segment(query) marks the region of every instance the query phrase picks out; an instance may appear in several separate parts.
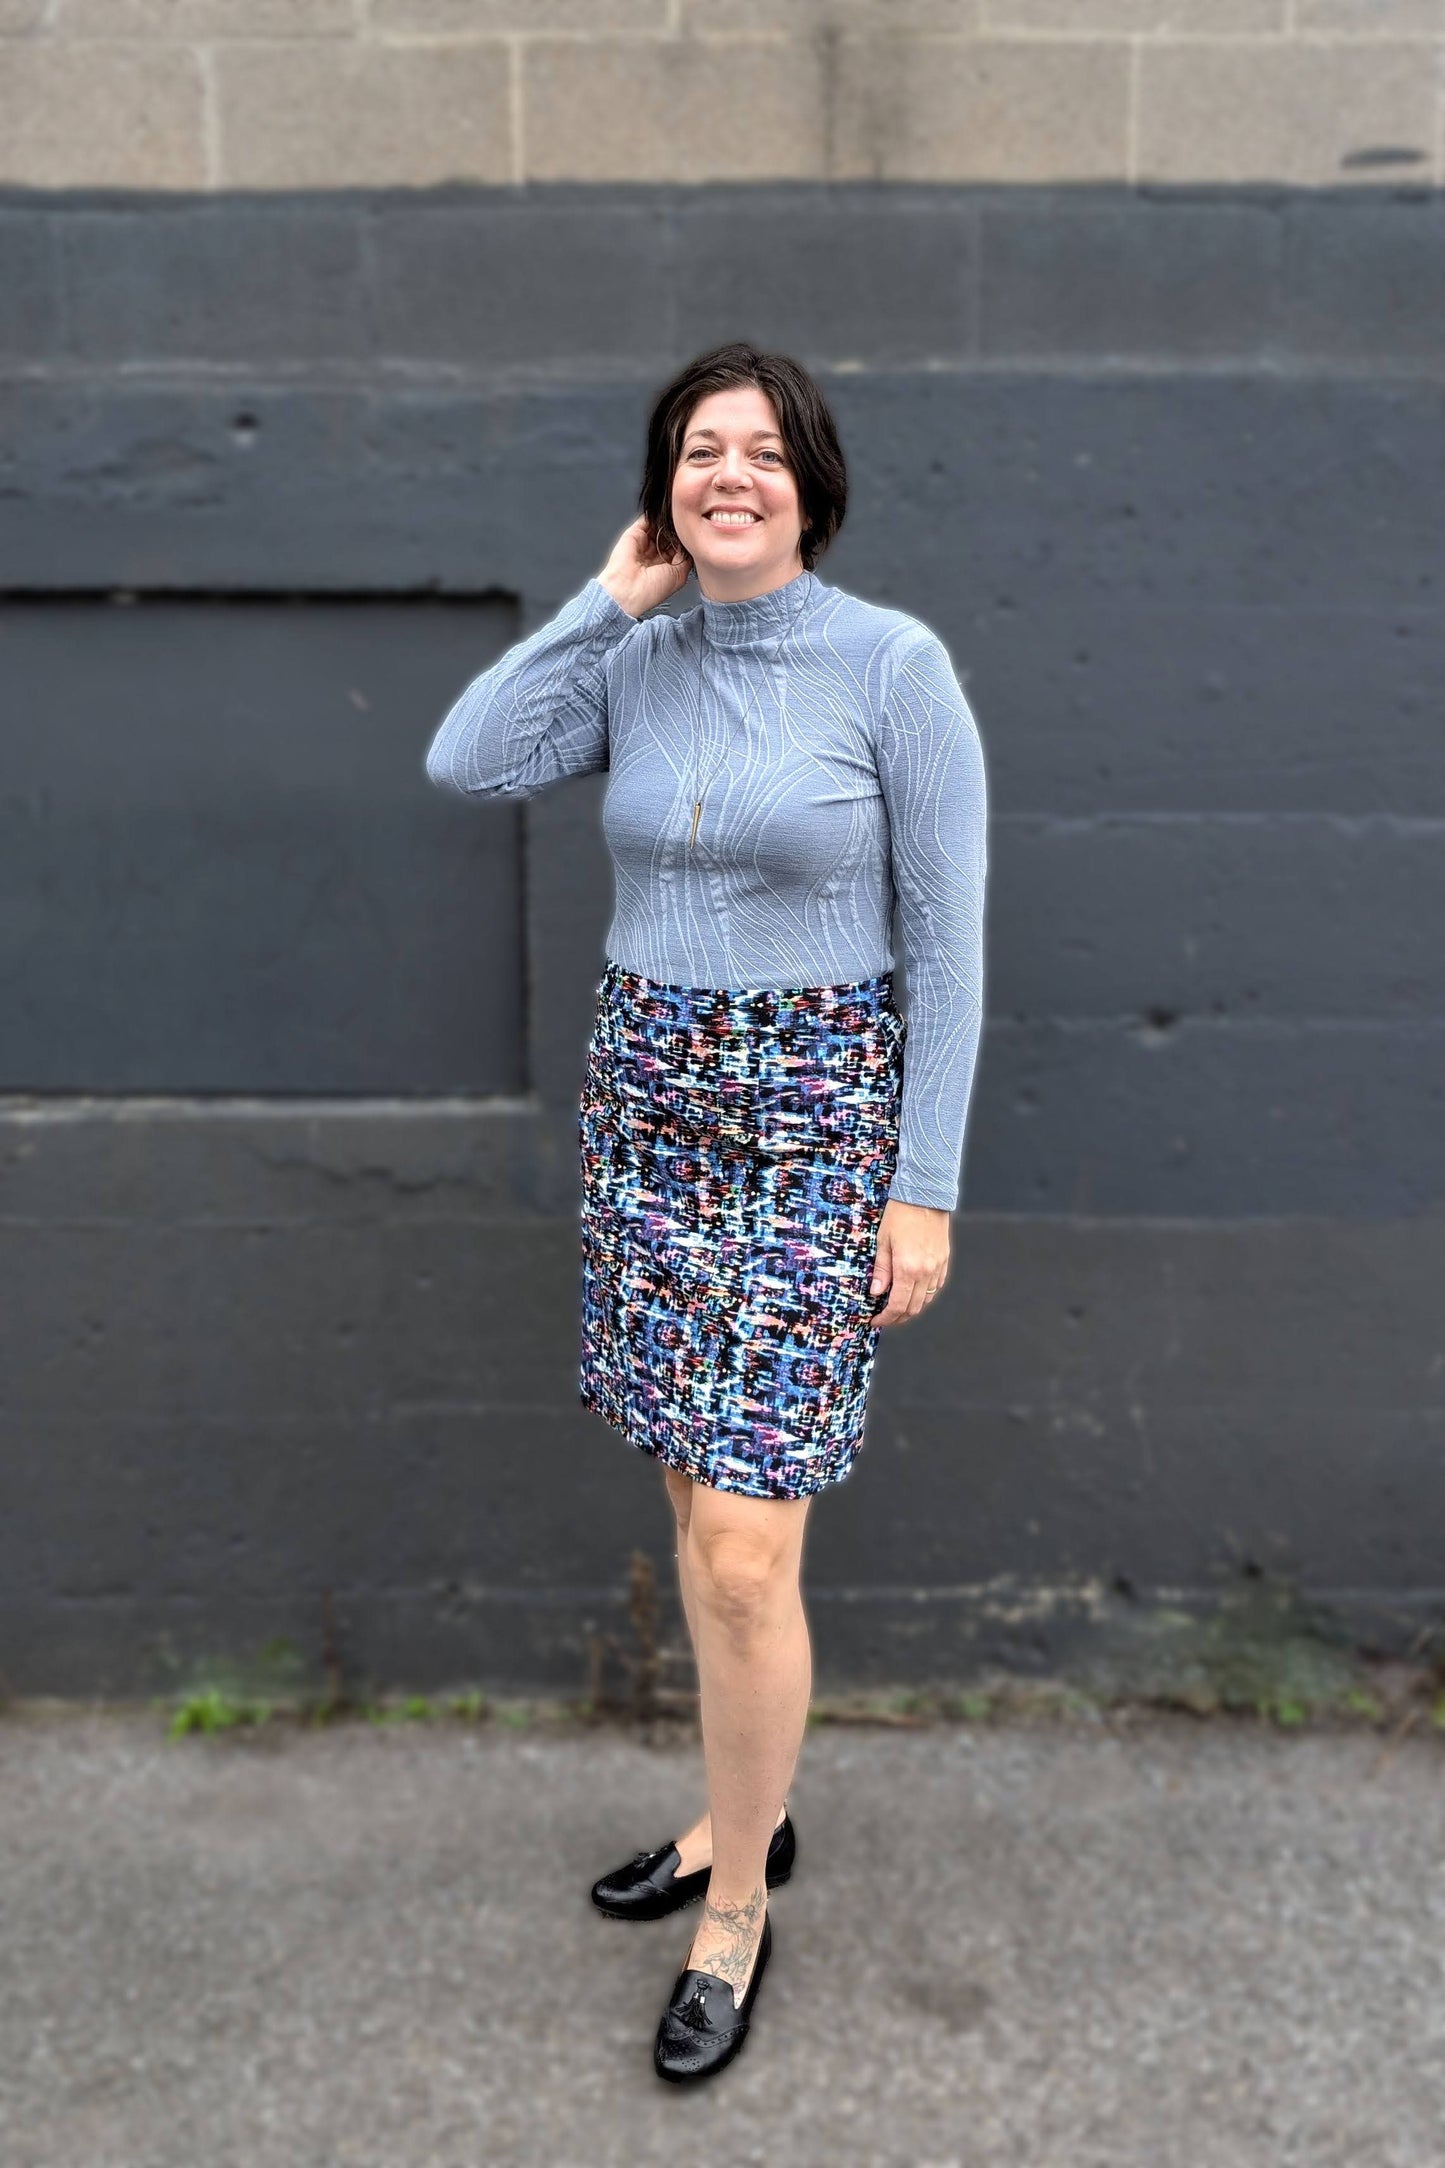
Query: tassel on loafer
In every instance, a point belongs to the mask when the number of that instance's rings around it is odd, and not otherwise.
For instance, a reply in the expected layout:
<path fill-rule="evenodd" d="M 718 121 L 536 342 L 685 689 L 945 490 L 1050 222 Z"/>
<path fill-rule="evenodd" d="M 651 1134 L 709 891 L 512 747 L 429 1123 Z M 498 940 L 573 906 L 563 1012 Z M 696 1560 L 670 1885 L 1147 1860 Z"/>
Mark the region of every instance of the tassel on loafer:
<path fill-rule="evenodd" d="M 714 2075 L 738 2054 L 747 2035 L 760 1981 L 771 1951 L 771 1921 L 766 1913 L 752 1972 L 740 2003 L 735 2004 L 731 1984 L 713 1973 L 689 1967 L 681 1970 L 660 2021 L 654 2045 L 654 2066 L 659 2076 L 671 2082 L 685 2082 Z"/>
<path fill-rule="evenodd" d="M 609 1917 L 646 1922 L 663 1917 L 704 1896 L 710 1879 L 711 1864 L 687 1874 L 677 1873 L 680 1856 L 677 1846 L 672 1843 L 640 1854 L 601 1878 L 591 1887 L 592 1902 Z M 796 1859 L 796 1834 L 790 1813 L 785 1811 L 783 1822 L 775 1829 L 766 1855 L 765 1880 L 769 1889 L 788 1881 Z"/>

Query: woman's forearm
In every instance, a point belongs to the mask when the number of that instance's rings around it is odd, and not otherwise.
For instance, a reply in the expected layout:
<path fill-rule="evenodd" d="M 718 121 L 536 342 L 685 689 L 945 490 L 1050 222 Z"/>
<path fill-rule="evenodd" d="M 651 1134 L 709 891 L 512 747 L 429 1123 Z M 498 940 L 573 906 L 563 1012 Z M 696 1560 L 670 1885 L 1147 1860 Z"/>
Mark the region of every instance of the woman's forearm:
<path fill-rule="evenodd" d="M 427 779 L 437 787 L 466 797 L 528 796 L 561 777 L 605 769 L 608 764 L 608 707 L 606 664 L 613 650 L 637 628 L 637 622 L 595 577 L 548 621 L 510 649 L 464 688 L 440 724 L 424 760 Z"/>

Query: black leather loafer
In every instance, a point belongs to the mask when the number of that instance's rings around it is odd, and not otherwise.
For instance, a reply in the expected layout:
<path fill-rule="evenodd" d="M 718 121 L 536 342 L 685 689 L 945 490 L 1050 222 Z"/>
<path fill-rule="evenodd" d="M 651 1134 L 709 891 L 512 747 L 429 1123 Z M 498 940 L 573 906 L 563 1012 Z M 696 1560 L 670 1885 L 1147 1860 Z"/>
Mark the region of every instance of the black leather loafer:
<path fill-rule="evenodd" d="M 711 1865 L 687 1874 L 677 1874 L 680 1857 L 676 1844 L 638 1853 L 630 1861 L 600 1878 L 591 1889 L 592 1902 L 611 1918 L 644 1921 L 661 1918 L 703 1896 L 710 1880 Z M 790 1813 L 785 1812 L 784 1820 L 773 1833 L 766 1858 L 765 1878 L 768 1889 L 788 1881 L 796 1859 L 796 1834 Z"/>
<path fill-rule="evenodd" d="M 748 2033 L 753 2005 L 771 1949 L 771 1921 L 766 1914 L 752 1972 L 740 2004 L 735 2004 L 731 1984 L 711 1972 L 688 1967 L 680 1973 L 659 2024 L 654 2047 L 654 2067 L 663 2079 L 679 2083 L 713 2075 L 737 2055 Z"/>

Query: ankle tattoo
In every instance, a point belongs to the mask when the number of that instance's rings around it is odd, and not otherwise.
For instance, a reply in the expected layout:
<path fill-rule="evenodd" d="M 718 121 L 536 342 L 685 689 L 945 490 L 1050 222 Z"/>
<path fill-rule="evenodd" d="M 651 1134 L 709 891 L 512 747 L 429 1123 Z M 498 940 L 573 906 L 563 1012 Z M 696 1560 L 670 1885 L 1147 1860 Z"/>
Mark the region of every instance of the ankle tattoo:
<path fill-rule="evenodd" d="M 710 1894 L 704 1900 L 704 1917 L 696 1940 L 717 1952 L 703 1968 L 726 1980 L 732 1986 L 735 2001 L 740 2001 L 751 1974 L 767 1902 L 766 1884 L 759 1884 L 747 1898 L 737 1901 L 715 1901 Z"/>

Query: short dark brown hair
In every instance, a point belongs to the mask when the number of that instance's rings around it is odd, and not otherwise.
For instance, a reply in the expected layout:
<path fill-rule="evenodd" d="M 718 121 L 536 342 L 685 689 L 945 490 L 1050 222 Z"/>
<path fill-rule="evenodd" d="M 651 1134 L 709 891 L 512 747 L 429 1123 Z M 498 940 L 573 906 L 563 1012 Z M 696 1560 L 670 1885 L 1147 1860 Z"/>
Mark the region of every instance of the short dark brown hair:
<path fill-rule="evenodd" d="M 779 431 L 796 480 L 802 514 L 800 554 L 804 568 L 811 570 L 842 524 L 847 502 L 846 468 L 833 417 L 817 383 L 806 369 L 787 356 L 762 352 L 746 341 L 731 342 L 694 358 L 657 396 L 649 418 L 644 475 L 638 501 L 659 552 L 671 558 L 682 547 L 671 520 L 671 488 L 691 414 L 702 399 L 718 391 L 754 384 L 769 397 L 777 415 Z"/>

